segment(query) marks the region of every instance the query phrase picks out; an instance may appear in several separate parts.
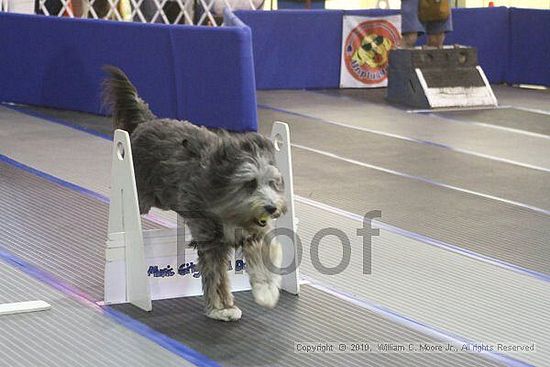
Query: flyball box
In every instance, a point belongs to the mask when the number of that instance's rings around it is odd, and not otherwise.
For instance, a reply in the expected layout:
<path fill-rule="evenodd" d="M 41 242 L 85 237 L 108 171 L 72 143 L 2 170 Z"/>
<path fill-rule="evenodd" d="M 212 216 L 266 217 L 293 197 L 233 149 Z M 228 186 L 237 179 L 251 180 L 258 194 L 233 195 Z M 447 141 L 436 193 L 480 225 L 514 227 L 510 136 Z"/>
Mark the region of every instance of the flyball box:
<path fill-rule="evenodd" d="M 447 46 L 443 48 L 430 48 L 396 49 L 391 51 L 389 57 L 387 99 L 392 102 L 408 105 L 413 107 L 429 109 L 436 108 L 444 108 L 496 106 L 497 101 L 485 75 L 478 62 L 476 49 L 471 47 L 457 46 Z"/>

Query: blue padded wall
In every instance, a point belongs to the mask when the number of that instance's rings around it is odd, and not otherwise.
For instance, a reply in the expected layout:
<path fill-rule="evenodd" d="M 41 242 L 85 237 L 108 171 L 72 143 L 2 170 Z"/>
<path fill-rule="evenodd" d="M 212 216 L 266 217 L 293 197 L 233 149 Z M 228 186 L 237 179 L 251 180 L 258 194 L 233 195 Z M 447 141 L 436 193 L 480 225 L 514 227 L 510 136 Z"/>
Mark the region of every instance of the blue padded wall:
<path fill-rule="evenodd" d="M 171 32 L 171 38 L 176 46 L 173 51 L 176 79 L 179 83 L 178 99 L 181 103 L 182 109 L 179 113 L 180 118 L 187 118 L 191 121 L 211 127 L 222 127 L 236 131 L 257 130 L 256 99 L 254 77 L 254 65 L 252 53 L 251 38 L 249 28 L 237 31 L 232 27 L 215 28 L 209 27 L 186 27 L 186 32 Z"/>
<path fill-rule="evenodd" d="M 550 86 L 550 10 L 542 10 L 510 8 L 511 35 L 510 44 L 510 66 L 508 74 L 508 82 L 514 84 L 534 84 Z"/>
<path fill-rule="evenodd" d="M 304 10 L 265 12 L 239 11 L 236 15 L 252 28 L 253 37 L 257 85 L 257 89 L 304 88 L 338 88 L 339 84 L 341 41 L 342 37 L 342 18 L 343 14 L 367 16 L 384 16 L 398 14 L 396 10 L 369 9 L 350 11 L 326 11 Z M 480 63 L 492 82 L 504 82 L 506 62 L 497 63 L 493 60 L 507 60 L 508 44 L 502 41 L 508 38 L 509 23 L 507 8 L 454 9 L 453 16 L 455 31 L 448 35 L 448 43 L 458 43 L 478 47 Z M 472 32 L 472 28 L 480 31 Z"/>
<path fill-rule="evenodd" d="M 96 113 L 100 111 L 100 84 L 104 75 L 100 67 L 105 64 L 112 64 L 120 67 L 127 73 L 138 89 L 143 98 L 149 103 L 155 113 L 173 117 L 177 116 L 177 108 L 175 95 L 176 83 L 173 74 L 173 62 L 170 35 L 164 28 L 156 26 L 145 28 L 117 22 L 85 21 L 39 16 L 34 16 L 0 13 L 0 86 L 0 100 L 75 110 Z M 152 55 L 164 55 L 164 57 L 152 57 Z"/>
<path fill-rule="evenodd" d="M 506 76 L 508 69 L 509 43 L 508 41 L 510 32 L 509 19 L 509 13 L 507 7 L 491 7 L 489 8 L 453 9 L 453 19 L 454 31 L 447 35 L 445 44 L 459 44 L 472 46 L 477 48 L 479 63 L 483 69 L 488 78 L 491 83 L 501 83 L 506 82 Z"/>
<path fill-rule="evenodd" d="M 75 110 L 93 113 L 102 113 L 100 99 L 100 84 L 104 76 L 101 67 L 106 64 L 113 64 L 123 69 L 134 83 L 143 99 L 147 101 L 154 113 L 161 117 L 187 119 L 195 123 L 212 127 L 221 127 L 239 131 L 257 129 L 256 106 L 250 29 L 242 26 L 221 28 L 161 25 L 75 19 L 0 13 L 0 101 L 6 101 Z"/>
<path fill-rule="evenodd" d="M 257 89 L 306 88 L 336 88 L 339 84 L 340 61 L 338 51 L 341 47 L 341 40 L 342 34 L 341 27 L 343 11 L 333 10 L 281 10 L 277 11 L 239 11 L 235 14 L 252 29 L 252 33 Z"/>

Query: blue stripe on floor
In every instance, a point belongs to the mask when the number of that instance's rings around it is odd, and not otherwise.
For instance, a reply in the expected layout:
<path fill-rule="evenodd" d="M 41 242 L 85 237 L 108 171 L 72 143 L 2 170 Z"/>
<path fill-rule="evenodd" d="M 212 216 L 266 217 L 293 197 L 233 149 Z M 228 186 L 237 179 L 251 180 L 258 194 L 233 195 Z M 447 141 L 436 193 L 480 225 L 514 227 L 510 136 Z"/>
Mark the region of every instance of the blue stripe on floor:
<path fill-rule="evenodd" d="M 74 287 L 42 270 L 23 259 L 9 252 L 0 244 L 0 260 L 20 270 L 31 277 L 59 291 L 82 304 L 95 309 L 121 325 L 133 331 L 186 360 L 198 366 L 205 367 L 218 367 L 220 365 L 206 356 L 185 345 L 158 332 L 152 329 L 146 325 L 120 312 L 108 307 L 100 307 L 88 296 Z"/>

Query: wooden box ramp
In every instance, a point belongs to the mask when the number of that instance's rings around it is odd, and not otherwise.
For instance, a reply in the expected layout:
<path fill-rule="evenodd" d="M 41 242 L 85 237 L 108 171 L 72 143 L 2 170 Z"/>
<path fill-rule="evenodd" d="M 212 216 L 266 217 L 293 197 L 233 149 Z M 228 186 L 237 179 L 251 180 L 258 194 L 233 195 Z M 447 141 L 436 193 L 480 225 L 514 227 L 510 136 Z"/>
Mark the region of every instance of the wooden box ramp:
<path fill-rule="evenodd" d="M 497 106 L 497 100 L 486 77 L 477 60 L 477 52 L 476 48 L 457 46 L 446 46 L 440 49 L 429 48 L 399 49 L 391 51 L 389 61 L 387 99 L 392 102 L 404 104 L 419 108 L 443 108 L 466 107 Z"/>

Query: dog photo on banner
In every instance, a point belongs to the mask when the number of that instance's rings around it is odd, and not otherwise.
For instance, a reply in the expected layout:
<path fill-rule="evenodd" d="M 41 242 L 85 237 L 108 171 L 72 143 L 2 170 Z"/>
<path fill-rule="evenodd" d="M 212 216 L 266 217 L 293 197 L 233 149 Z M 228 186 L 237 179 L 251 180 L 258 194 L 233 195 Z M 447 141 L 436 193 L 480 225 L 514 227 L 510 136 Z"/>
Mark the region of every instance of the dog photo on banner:
<path fill-rule="evenodd" d="M 340 88 L 362 88 L 383 87 L 387 86 L 388 55 L 390 50 L 398 46 L 401 32 L 401 15 L 383 17 L 343 16 L 343 22 L 342 53 L 341 64 Z"/>

